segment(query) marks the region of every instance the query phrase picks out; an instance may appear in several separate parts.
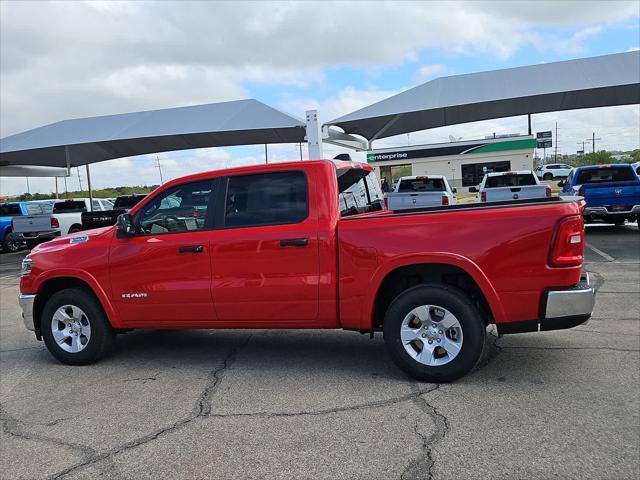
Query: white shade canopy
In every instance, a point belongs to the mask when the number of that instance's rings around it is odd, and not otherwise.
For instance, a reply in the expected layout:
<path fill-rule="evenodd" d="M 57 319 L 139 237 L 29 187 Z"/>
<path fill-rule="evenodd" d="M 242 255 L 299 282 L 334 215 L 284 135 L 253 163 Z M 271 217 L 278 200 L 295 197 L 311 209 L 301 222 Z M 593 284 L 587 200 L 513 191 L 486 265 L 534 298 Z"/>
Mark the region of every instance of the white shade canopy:
<path fill-rule="evenodd" d="M 61 167 L 82 165 L 117 158 L 166 151 L 222 146 L 303 142 L 305 138 L 305 124 L 302 120 L 277 110 L 254 99 L 243 100 L 140 112 L 61 121 L 0 139 L 0 167 L 12 165 L 33 165 Z"/>
<path fill-rule="evenodd" d="M 69 172 L 67 168 L 57 167 L 27 166 L 5 166 L 0 168 L 0 177 L 65 177 L 69 176 Z"/>
<path fill-rule="evenodd" d="M 630 52 L 529 66 L 438 78 L 331 121 L 326 124 L 341 127 L 345 133 L 359 135 L 371 140 L 432 128 L 489 119 L 546 112 L 640 103 L 640 51 Z"/>

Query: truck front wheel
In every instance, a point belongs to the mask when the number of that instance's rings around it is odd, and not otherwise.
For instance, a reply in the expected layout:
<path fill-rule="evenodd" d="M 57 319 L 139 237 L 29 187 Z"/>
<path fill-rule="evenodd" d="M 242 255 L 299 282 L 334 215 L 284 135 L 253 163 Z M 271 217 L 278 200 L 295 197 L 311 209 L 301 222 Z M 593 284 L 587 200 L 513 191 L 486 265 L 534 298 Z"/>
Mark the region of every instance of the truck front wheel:
<path fill-rule="evenodd" d="M 486 333 L 485 325 L 476 307 L 464 293 L 454 287 L 438 284 L 424 284 L 407 289 L 395 299 L 386 312 L 383 325 L 385 345 L 390 355 L 399 368 L 418 380 L 437 383 L 452 381 L 466 374 L 474 367 L 481 355 L 483 349 Z"/>
<path fill-rule="evenodd" d="M 44 341 L 50 353 L 60 362 L 71 365 L 84 365 L 92 363 L 100 359 L 113 345 L 115 338 L 115 333 L 108 321 L 102 307 L 92 294 L 81 288 L 69 288 L 55 293 L 46 302 L 43 309 L 41 319 L 41 330 Z"/>

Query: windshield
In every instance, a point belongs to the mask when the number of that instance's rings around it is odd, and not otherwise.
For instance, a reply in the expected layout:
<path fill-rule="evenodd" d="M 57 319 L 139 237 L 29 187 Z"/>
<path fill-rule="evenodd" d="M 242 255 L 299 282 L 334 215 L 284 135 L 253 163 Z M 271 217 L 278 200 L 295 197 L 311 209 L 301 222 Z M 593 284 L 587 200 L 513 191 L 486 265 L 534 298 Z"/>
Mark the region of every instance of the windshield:
<path fill-rule="evenodd" d="M 146 195 L 132 195 L 130 196 L 120 197 L 116 198 L 114 208 L 118 209 L 122 208 L 123 209 L 130 209 L 142 200 Z"/>
<path fill-rule="evenodd" d="M 400 193 L 423 192 L 432 192 L 430 191 L 440 192 L 445 191 L 444 181 L 438 178 L 434 179 L 426 177 L 418 177 L 414 179 L 401 179 L 398 191 Z"/>
<path fill-rule="evenodd" d="M 373 171 L 369 172 L 362 169 L 350 169 L 346 170 L 338 170 L 337 175 L 340 211 L 341 217 L 381 210 L 384 208 L 384 199 L 378 179 Z"/>
<path fill-rule="evenodd" d="M 536 185 L 535 176 L 531 173 L 526 174 L 514 174 L 495 176 L 488 176 L 485 186 L 487 188 L 512 187 L 523 186 Z"/>
<path fill-rule="evenodd" d="M 21 216 L 21 210 L 19 205 L 17 204 L 4 204 L 0 205 L 0 217 L 15 216 Z"/>
<path fill-rule="evenodd" d="M 626 166 L 624 167 L 601 167 L 597 169 L 583 170 L 579 172 L 576 182 L 576 184 L 598 183 L 605 182 L 628 181 L 637 180 L 633 172 L 632 168 Z"/>
<path fill-rule="evenodd" d="M 58 202 L 53 205 L 53 213 L 75 213 L 82 212 L 86 211 L 86 205 L 84 201 L 73 201 L 69 201 Z"/>

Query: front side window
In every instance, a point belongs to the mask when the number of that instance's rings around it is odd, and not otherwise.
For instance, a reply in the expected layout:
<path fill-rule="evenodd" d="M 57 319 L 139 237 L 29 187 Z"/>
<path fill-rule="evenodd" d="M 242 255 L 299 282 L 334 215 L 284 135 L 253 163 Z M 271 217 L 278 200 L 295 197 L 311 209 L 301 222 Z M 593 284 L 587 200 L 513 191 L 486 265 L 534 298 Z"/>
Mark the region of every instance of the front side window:
<path fill-rule="evenodd" d="M 205 181 L 196 182 L 175 186 L 157 196 L 141 209 L 135 222 L 139 234 L 153 234 L 180 233 L 204 230 L 210 196 L 212 195 L 212 183 L 209 179 Z"/>
<path fill-rule="evenodd" d="M 308 184 L 306 175 L 301 171 L 289 171 L 260 174 L 242 175 L 229 177 L 226 198 L 224 221 L 225 227 L 242 227 L 281 224 L 292 224 L 301 222 L 308 217 Z"/>

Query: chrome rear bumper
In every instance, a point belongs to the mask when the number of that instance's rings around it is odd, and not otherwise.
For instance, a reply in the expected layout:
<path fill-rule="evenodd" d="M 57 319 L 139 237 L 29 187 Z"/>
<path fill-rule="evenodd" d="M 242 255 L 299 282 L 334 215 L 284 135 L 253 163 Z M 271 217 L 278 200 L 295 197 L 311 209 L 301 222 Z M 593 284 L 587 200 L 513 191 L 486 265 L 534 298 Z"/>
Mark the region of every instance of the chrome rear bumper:
<path fill-rule="evenodd" d="M 552 330 L 566 328 L 570 328 L 585 322 L 589 319 L 593 311 L 595 304 L 595 290 L 591 284 L 589 274 L 585 272 L 582 275 L 579 284 L 573 288 L 564 290 L 551 290 L 546 292 L 543 302 L 543 306 L 540 324 L 540 330 Z"/>

